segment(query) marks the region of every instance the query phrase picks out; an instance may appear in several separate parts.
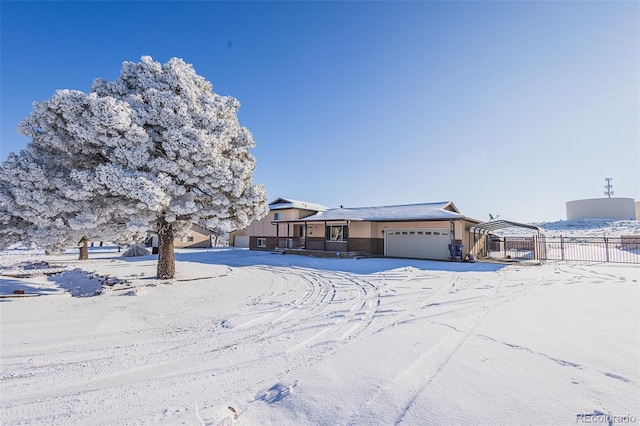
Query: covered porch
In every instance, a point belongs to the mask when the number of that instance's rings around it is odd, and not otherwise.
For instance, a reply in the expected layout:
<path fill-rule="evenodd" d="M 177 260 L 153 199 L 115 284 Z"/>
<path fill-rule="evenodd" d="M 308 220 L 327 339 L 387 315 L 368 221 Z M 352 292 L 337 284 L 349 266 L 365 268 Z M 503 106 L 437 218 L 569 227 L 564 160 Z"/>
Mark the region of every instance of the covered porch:
<path fill-rule="evenodd" d="M 345 253 L 351 251 L 349 239 L 349 226 L 351 221 L 340 220 L 306 221 L 302 219 L 296 220 L 285 220 L 271 221 L 276 230 L 275 245 L 275 250 L 303 250 L 317 252 Z"/>

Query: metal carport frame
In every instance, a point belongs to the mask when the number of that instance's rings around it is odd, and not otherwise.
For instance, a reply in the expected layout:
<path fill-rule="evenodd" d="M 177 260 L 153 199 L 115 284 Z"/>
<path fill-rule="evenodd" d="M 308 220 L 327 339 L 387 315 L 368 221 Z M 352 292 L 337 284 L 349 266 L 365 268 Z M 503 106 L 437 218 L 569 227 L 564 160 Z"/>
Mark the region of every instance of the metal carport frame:
<path fill-rule="evenodd" d="M 476 257 L 480 257 L 480 251 L 486 256 L 488 251 L 486 240 L 486 236 L 495 234 L 502 229 L 513 228 L 522 228 L 536 231 L 537 235 L 534 236 L 534 242 L 535 258 L 539 259 L 538 246 L 538 240 L 542 237 L 544 238 L 542 231 L 538 226 L 510 221 L 504 220 L 495 220 L 493 221 L 486 222 L 470 227 L 469 234 L 471 251 Z M 485 242 L 478 247 L 479 240 L 478 235 L 485 235 Z M 473 234 L 473 242 L 471 239 Z"/>

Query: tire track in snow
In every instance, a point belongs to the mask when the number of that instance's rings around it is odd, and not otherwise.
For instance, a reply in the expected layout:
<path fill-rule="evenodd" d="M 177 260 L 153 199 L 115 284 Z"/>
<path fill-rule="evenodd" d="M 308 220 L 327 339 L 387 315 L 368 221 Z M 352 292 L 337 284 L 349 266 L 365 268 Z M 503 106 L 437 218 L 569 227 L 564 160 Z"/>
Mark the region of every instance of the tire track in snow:
<path fill-rule="evenodd" d="M 581 370 L 590 371 L 618 380 L 628 383 L 635 383 L 632 379 L 613 373 L 607 372 L 597 369 L 592 368 L 588 366 L 564 359 L 553 356 L 527 347 L 498 340 L 486 335 L 480 334 L 476 334 L 479 338 L 499 344 L 503 345 L 515 350 L 520 350 L 549 360 L 559 365 L 567 367 L 572 367 Z"/>
<path fill-rule="evenodd" d="M 45 404 L 53 417 L 60 420 L 72 405 L 79 419 L 91 417 L 74 401 L 83 394 L 108 393 L 121 409 L 136 417 L 138 410 L 149 412 L 142 400 L 135 394 L 158 388 L 164 389 L 160 402 L 171 408 L 176 383 L 190 382 L 190 389 L 177 389 L 177 396 L 215 389 L 218 393 L 207 397 L 208 404 L 227 402 L 219 389 L 258 389 L 297 374 L 302 369 L 309 368 L 324 358 L 387 327 L 397 324 L 402 315 L 409 321 L 412 315 L 434 307 L 425 307 L 455 288 L 455 281 L 436 290 L 408 291 L 401 297 L 414 299 L 408 306 L 402 301 L 403 311 L 381 313 L 381 301 L 392 303 L 392 298 L 382 299 L 382 293 L 389 294 L 415 279 L 422 281 L 425 277 L 441 278 L 428 271 L 412 270 L 405 274 L 394 274 L 358 276 L 334 271 L 321 272 L 303 268 L 277 267 L 264 269 L 248 267 L 245 273 L 261 279 L 266 271 L 269 283 L 258 293 L 246 297 L 248 309 L 240 309 L 236 315 L 226 316 L 235 327 L 229 328 L 221 327 L 216 315 L 203 313 L 192 318 L 169 318 L 152 327 L 158 334 L 131 347 L 131 352 L 143 354 L 139 359 L 133 359 L 120 366 L 112 365 L 113 371 L 97 366 L 97 375 L 94 380 L 83 379 L 80 384 L 42 389 L 35 397 L 15 396 L 11 410 L 22 410 L 21 404 Z M 282 303 L 282 297 L 271 298 L 269 294 L 287 292 L 290 286 L 300 286 L 289 303 Z M 75 374 L 73 365 L 64 365 L 63 374 Z M 252 365 L 257 361 L 271 365 L 267 370 Z M 103 344 L 98 337 L 97 344 L 108 350 L 109 344 Z M 279 280 L 279 275 L 288 276 L 288 281 Z M 171 334 L 167 330 L 167 324 L 171 324 Z M 103 407 L 93 407 L 100 412 Z M 141 335 L 148 336 L 148 329 Z M 203 320 L 209 324 L 203 327 Z"/>
<path fill-rule="evenodd" d="M 359 333 L 366 329 L 373 319 L 374 313 L 373 307 L 379 305 L 379 294 L 374 291 L 375 287 L 369 283 L 363 283 L 345 274 L 335 272 L 320 274 L 312 271 L 311 275 L 319 282 L 327 281 L 333 290 L 331 299 L 328 304 L 322 306 L 322 310 L 315 313 L 319 323 L 317 327 L 322 328 L 320 331 L 291 347 L 285 352 L 289 353 L 301 349 L 316 341 L 327 333 L 330 341 L 337 342 L 345 339 L 359 328 Z M 338 309 L 346 304 L 351 305 L 349 309 Z M 348 324 L 357 320 L 359 324 Z"/>
<path fill-rule="evenodd" d="M 411 397 L 405 401 L 403 411 L 394 423 L 399 425 L 411 409 L 417 399 L 439 373 L 449 362 L 459 349 L 473 333 L 495 304 L 495 299 L 508 275 L 505 274 L 497 284 L 487 289 L 482 298 L 464 298 L 468 301 L 475 301 L 484 302 L 479 305 L 472 303 L 470 307 L 464 306 L 459 309 L 463 311 L 472 311 L 466 314 L 466 318 L 461 327 L 453 327 L 443 323 L 449 330 L 442 338 L 413 362 L 401 370 L 392 378 L 377 388 L 367 399 L 363 406 L 356 409 L 347 423 L 352 423 L 355 417 L 359 417 L 368 412 L 370 407 L 380 406 L 380 399 L 386 400 L 392 389 L 399 383 L 404 381 L 403 387 L 411 389 L 411 381 L 404 380 L 410 377 L 424 377 L 413 386 Z M 408 318 L 426 307 L 432 306 L 433 301 L 450 293 L 460 278 L 460 273 L 453 273 L 449 279 L 449 284 L 422 299 L 420 305 L 410 312 L 406 312 L 393 322 L 392 325 L 397 325 L 412 319 Z M 434 314 L 437 317 L 452 311 Z"/>
<path fill-rule="evenodd" d="M 496 286 L 487 290 L 483 305 L 474 313 L 469 314 L 460 329 L 446 324 L 441 324 L 453 329 L 428 352 L 429 356 L 422 356 L 415 364 L 425 364 L 419 366 L 420 370 L 426 369 L 427 373 L 426 377 L 407 402 L 402 412 L 395 421 L 396 425 L 402 424 L 405 418 L 417 401 L 420 396 L 433 381 L 469 338 L 476 335 L 475 331 L 490 312 L 497 306 L 521 296 L 531 289 L 540 285 L 545 281 L 543 276 L 529 286 L 516 287 L 505 294 L 499 294 L 512 273 L 507 269 Z"/>

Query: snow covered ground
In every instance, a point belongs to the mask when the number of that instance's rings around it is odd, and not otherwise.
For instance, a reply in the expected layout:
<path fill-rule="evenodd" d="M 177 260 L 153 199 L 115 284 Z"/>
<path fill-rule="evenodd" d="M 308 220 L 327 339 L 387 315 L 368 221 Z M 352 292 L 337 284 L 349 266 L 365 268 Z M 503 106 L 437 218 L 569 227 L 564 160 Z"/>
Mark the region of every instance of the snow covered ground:
<path fill-rule="evenodd" d="M 177 279 L 168 282 L 155 279 L 155 256 L 122 259 L 113 247 L 94 247 L 89 261 L 77 262 L 74 254 L 51 257 L 36 251 L 14 250 L 0 253 L 0 294 L 8 296 L 21 289 L 24 296 L 0 298 L 1 352 L 0 424 L 7 425 L 29 424 L 84 425 L 117 424 L 258 425 L 551 425 L 640 422 L 640 265 L 550 262 L 540 266 L 437 262 L 393 259 L 324 259 L 233 249 L 177 250 Z"/>
<path fill-rule="evenodd" d="M 640 235 L 640 220 L 619 220 L 597 219 L 582 219 L 584 220 L 563 221 L 536 223 L 536 225 L 543 229 L 546 236 L 561 236 L 570 237 L 574 236 L 589 237 L 608 237 L 624 235 Z"/>

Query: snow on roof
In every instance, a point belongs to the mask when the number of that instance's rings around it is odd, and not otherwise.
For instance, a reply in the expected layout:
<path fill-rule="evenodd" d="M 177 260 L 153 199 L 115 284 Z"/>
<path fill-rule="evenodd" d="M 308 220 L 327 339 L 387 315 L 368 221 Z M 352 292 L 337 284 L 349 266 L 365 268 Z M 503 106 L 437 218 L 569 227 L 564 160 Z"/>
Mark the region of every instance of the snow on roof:
<path fill-rule="evenodd" d="M 506 235 L 512 236 L 513 235 L 524 235 L 540 233 L 541 229 L 536 225 L 520 223 L 504 220 L 492 220 L 492 221 L 480 223 L 470 228 L 471 233 Z"/>
<path fill-rule="evenodd" d="M 354 221 L 398 221 L 421 220 L 464 219 L 464 215 L 460 214 L 451 202 L 439 202 L 437 203 L 429 203 L 405 205 L 386 206 L 351 208 L 337 208 L 317 213 L 313 215 L 304 218 L 305 221 L 312 221 L 316 220 L 321 221 L 337 220 Z"/>
<path fill-rule="evenodd" d="M 297 200 L 292 199 L 288 198 L 279 198 L 268 204 L 270 210 L 286 209 L 295 208 L 317 211 L 324 211 L 328 209 L 328 208 L 322 205 L 315 203 Z"/>

